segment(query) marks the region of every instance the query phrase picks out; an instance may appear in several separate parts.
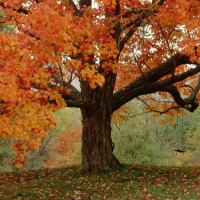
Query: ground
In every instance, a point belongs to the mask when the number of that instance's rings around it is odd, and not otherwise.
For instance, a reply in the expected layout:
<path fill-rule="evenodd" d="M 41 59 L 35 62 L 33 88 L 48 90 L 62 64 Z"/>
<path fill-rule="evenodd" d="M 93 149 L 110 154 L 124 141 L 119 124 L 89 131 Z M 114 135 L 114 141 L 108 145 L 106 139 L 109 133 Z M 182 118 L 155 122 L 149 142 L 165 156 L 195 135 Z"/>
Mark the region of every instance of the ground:
<path fill-rule="evenodd" d="M 94 175 L 87 175 L 82 173 L 78 167 L 73 167 L 57 169 L 47 169 L 36 171 L 17 173 L 16 172 L 10 173 L 0 173 L 0 199 L 4 200 L 8 199 L 12 200 L 17 199 L 29 199 L 38 200 L 42 199 L 57 200 L 73 200 L 83 199 L 86 200 L 92 199 L 96 200 L 101 199 L 109 199 L 120 200 L 124 199 L 144 200 L 161 199 L 200 200 L 200 168 L 172 167 L 142 167 L 129 165 L 121 169 Z"/>

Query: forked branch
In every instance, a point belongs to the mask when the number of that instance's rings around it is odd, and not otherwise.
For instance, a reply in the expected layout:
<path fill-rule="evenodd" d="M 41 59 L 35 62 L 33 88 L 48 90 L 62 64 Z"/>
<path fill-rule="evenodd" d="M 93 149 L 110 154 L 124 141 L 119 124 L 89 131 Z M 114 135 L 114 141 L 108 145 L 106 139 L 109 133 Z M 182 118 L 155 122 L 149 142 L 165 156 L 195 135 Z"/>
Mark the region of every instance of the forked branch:
<path fill-rule="evenodd" d="M 170 58 L 166 61 L 155 68 L 145 73 L 133 81 L 127 86 L 124 88 L 116 92 L 113 96 L 113 104 L 112 108 L 114 112 L 116 110 L 120 107 L 129 101 L 138 96 L 143 95 L 154 93 L 160 91 L 164 91 L 168 90 L 169 92 L 169 88 L 175 83 L 185 80 L 185 79 L 194 75 L 200 72 L 200 65 L 198 65 L 194 68 L 191 68 L 185 72 L 181 74 L 162 80 L 159 80 L 163 77 L 171 73 L 171 71 L 176 69 L 179 66 L 183 64 L 192 64 L 192 62 L 190 61 L 188 56 L 179 54 L 177 54 Z M 199 85 L 200 83 L 198 83 L 196 88 L 192 91 L 190 98 L 190 99 L 186 100 L 183 104 L 177 104 L 185 107 L 187 104 L 191 104 L 191 99 L 192 97 L 196 96 L 197 91 L 199 91 Z M 193 103 L 193 107 L 190 110 L 194 109 L 197 103 Z M 176 62 L 174 64 L 174 60 L 175 58 Z M 145 79 L 144 81 L 144 77 L 146 77 Z"/>
<path fill-rule="evenodd" d="M 122 15 L 122 18 L 127 18 L 131 16 L 133 14 L 138 14 L 138 16 L 134 21 L 127 24 L 123 27 L 122 26 L 121 30 L 124 30 L 130 27 L 129 31 L 126 34 L 120 42 L 120 44 L 118 46 L 120 52 L 122 51 L 125 45 L 133 35 L 138 28 L 142 25 L 143 21 L 149 17 L 150 15 L 155 14 L 159 12 L 159 7 L 167 0 L 161 0 L 157 2 L 157 4 L 158 8 L 156 10 L 155 8 L 151 10 L 151 9 L 136 10 L 135 8 L 134 8 Z"/>
<path fill-rule="evenodd" d="M 56 83 L 58 83 L 71 90 L 70 94 L 68 94 L 66 95 L 66 99 L 76 100 L 81 101 L 81 95 L 79 91 L 72 85 L 66 81 L 62 79 L 63 78 L 58 76 L 54 74 L 51 76 L 55 79 Z"/>
<path fill-rule="evenodd" d="M 169 92 L 172 96 L 175 102 L 182 107 L 190 111 L 191 112 L 193 112 L 199 105 L 199 104 L 196 100 L 196 96 L 200 90 L 200 77 L 199 75 L 198 81 L 196 87 L 192 91 L 189 96 L 184 99 L 182 98 L 180 93 L 177 88 L 173 85 L 171 85 L 171 86 L 164 89 L 163 91 Z"/>

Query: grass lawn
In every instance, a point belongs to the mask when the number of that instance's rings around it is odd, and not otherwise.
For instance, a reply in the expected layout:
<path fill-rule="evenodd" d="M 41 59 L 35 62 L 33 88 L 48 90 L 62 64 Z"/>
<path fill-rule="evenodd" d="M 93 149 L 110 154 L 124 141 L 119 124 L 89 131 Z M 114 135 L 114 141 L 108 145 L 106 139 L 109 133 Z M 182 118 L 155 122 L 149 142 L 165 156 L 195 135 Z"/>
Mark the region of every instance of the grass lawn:
<path fill-rule="evenodd" d="M 171 167 L 137 167 L 127 166 L 122 169 L 95 175 L 86 175 L 81 173 L 80 169 L 76 167 L 57 169 L 47 169 L 36 171 L 17 173 L 6 173 L 0 174 L 0 200 L 9 199 L 9 200 L 20 199 L 29 199 L 37 200 L 41 199 L 60 200 L 71 200 L 86 199 L 84 200 L 95 199 L 93 200 L 103 199 L 126 200 L 124 199 L 142 200 L 161 199 L 200 200 L 200 168 L 187 168 L 183 167 L 179 168 Z"/>

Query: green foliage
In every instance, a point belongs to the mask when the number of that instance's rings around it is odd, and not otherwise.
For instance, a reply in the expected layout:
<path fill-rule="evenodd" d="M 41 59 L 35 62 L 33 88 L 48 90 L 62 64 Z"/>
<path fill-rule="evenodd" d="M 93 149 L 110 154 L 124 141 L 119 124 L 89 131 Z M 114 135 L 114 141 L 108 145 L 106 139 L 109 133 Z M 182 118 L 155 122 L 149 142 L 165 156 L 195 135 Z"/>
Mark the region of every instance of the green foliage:
<path fill-rule="evenodd" d="M 196 148 L 200 146 L 200 140 L 198 138 L 200 133 L 199 129 L 200 127 L 199 120 L 199 110 L 194 113 L 188 113 L 185 115 L 180 114 L 174 116 L 174 120 L 171 119 L 171 116 L 164 115 L 156 116 L 152 116 L 152 114 L 148 113 L 141 115 L 136 115 L 143 112 L 143 106 L 140 102 L 136 101 L 129 102 L 129 109 L 124 114 L 128 120 L 124 123 L 118 124 L 116 127 L 114 122 L 113 127 L 113 141 L 115 144 L 115 154 L 122 162 L 127 163 L 134 163 L 142 165 L 193 165 L 194 163 L 191 158 L 195 159 L 194 158 L 194 154 L 196 162 L 199 158 L 199 152 L 198 148 Z M 175 152 L 176 149 L 186 151 L 186 153 L 182 154 Z M 191 140 L 195 141 L 197 143 L 192 144 Z M 194 152 L 194 148 L 196 149 Z M 170 122 L 175 121 L 172 123 Z"/>
<path fill-rule="evenodd" d="M 0 33 L 11 33 L 17 30 L 16 29 L 14 26 L 6 24 L 5 24 L 1 26 L 0 29 Z"/>
<path fill-rule="evenodd" d="M 155 117 L 150 114 L 136 115 L 143 112 L 143 105 L 136 101 L 129 102 L 129 109 L 124 112 L 124 118 L 127 118 L 127 121 L 114 123 L 112 124 L 113 128 L 112 138 L 115 145 L 114 152 L 121 162 L 131 164 L 133 163 L 141 165 L 200 165 L 200 116 L 199 114 L 200 110 L 192 114 L 188 113 L 185 115 L 178 115 L 174 117 L 174 124 L 169 124 L 170 119 L 169 116 L 163 115 Z M 81 157 L 80 153 L 81 145 L 81 141 L 74 143 L 74 141 L 70 139 L 74 133 L 81 130 L 81 118 L 79 110 L 67 108 L 55 113 L 54 114 L 57 124 L 56 128 L 50 131 L 47 137 L 43 139 L 42 145 L 38 152 L 32 150 L 27 157 L 27 164 L 23 167 L 29 170 L 38 169 L 42 167 L 63 166 L 63 165 L 80 164 Z M 12 170 L 12 165 L 13 153 L 11 150 L 11 142 L 7 140 L 0 140 L 0 155 L 6 156 L 1 167 L 0 166 L 0 171 L 8 171 Z M 176 149 L 184 150 L 187 151 L 183 154 L 175 152 Z M 166 124 L 161 124 L 159 123 L 164 120 Z M 73 148 L 70 147 L 70 143 L 74 144 Z M 62 139 L 64 143 L 61 144 Z"/>
<path fill-rule="evenodd" d="M 0 33 L 11 33 L 15 31 L 16 31 L 16 27 L 12 25 L 6 23 L 6 22 L 7 21 L 3 22 L 6 17 L 6 14 L 4 12 L 0 12 L 0 21 L 1 19 L 0 26 Z"/>
<path fill-rule="evenodd" d="M 174 115 L 174 124 L 170 124 L 170 117 L 166 115 L 161 115 L 156 117 L 149 113 L 132 117 L 131 116 L 136 115 L 143 112 L 143 105 L 137 101 L 132 101 L 129 105 L 129 109 L 124 114 L 127 121 L 122 123 L 118 122 L 118 125 L 113 122 L 113 134 L 112 132 L 113 141 L 115 145 L 114 152 L 121 162 L 130 164 L 133 163 L 141 165 L 188 165 L 197 164 L 199 159 L 199 139 L 198 141 L 199 133 L 199 111 L 192 114 L 188 113 L 185 115 Z M 49 134 L 47 138 L 45 138 L 39 152 L 31 152 L 28 157 L 27 168 L 30 169 L 38 169 L 45 165 L 45 167 L 59 166 L 63 166 L 62 163 L 66 165 L 75 164 L 80 164 L 80 156 L 81 142 L 75 144 L 74 148 L 69 150 L 67 154 L 65 150 L 58 150 L 56 146 L 60 145 L 59 137 L 72 134 L 71 131 L 77 131 L 72 128 L 77 127 L 81 128 L 80 118 L 81 118 L 79 109 L 68 109 L 70 108 L 61 110 L 55 114 L 57 125 Z M 176 149 L 184 150 L 187 151 L 183 154 L 175 152 Z M 66 148 L 70 144 L 66 143 Z M 165 124 L 160 123 L 164 120 Z M 72 142 L 69 138 L 69 143 Z"/>
<path fill-rule="evenodd" d="M 75 126 L 73 125 L 80 126 L 81 124 L 81 118 L 79 109 L 65 108 L 67 109 L 62 109 L 55 113 L 54 112 L 54 116 L 56 120 L 56 124 L 57 124 L 56 128 L 51 131 L 50 134 L 58 134 L 63 132 L 71 128 Z"/>
<path fill-rule="evenodd" d="M 5 12 L 0 12 L 0 18 L 5 18 L 6 16 Z"/>
<path fill-rule="evenodd" d="M 134 163 L 142 165 L 162 165 L 166 164 L 166 162 L 164 158 L 164 154 L 163 152 L 159 150 L 159 145 L 157 141 L 155 130 L 155 121 L 151 116 L 146 114 L 147 115 L 135 117 L 130 119 L 124 124 L 122 124 L 120 129 L 114 128 L 113 133 L 113 141 L 115 144 L 115 150 L 114 152 L 119 159 L 120 160 L 125 163 Z"/>
<path fill-rule="evenodd" d="M 176 165 L 195 166 L 199 166 L 200 162 L 200 156 L 198 148 L 200 145 L 200 140 L 198 139 L 200 136 L 200 126 L 199 122 L 200 118 L 199 111 L 200 113 L 200 109 L 193 113 L 188 113 L 176 119 L 176 124 L 173 125 L 174 141 L 175 142 L 171 143 L 171 147 L 173 147 L 176 149 L 184 150 L 186 152 L 182 153 L 175 153 L 168 159 L 170 165 Z"/>
<path fill-rule="evenodd" d="M 13 151 L 12 150 L 12 144 L 10 140 L 8 139 L 0 139 L 0 171 L 2 172 L 11 171 L 12 169 L 12 162 L 13 160 L 15 155 Z"/>

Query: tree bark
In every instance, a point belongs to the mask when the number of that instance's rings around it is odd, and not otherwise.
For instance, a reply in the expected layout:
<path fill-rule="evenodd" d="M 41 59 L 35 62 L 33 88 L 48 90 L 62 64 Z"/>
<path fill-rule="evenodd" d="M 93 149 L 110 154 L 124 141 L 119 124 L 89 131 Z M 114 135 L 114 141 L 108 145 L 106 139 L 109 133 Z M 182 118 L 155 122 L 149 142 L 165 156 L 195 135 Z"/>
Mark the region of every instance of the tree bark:
<path fill-rule="evenodd" d="M 107 112 L 96 108 L 91 108 L 90 112 L 89 110 L 82 109 L 82 122 L 83 126 L 82 133 L 82 167 L 83 171 L 91 173 L 110 169 L 114 168 L 120 165 L 119 161 L 117 159 L 114 155 L 113 152 L 113 148 L 111 136 L 111 118 Z"/>
<path fill-rule="evenodd" d="M 113 153 L 113 145 L 111 137 L 111 123 L 112 111 L 111 107 L 113 87 L 112 84 L 114 76 L 110 75 L 106 78 L 105 84 L 102 89 L 99 87 L 94 90 L 89 87 L 88 83 L 84 82 L 81 83 L 81 87 L 83 96 L 83 100 L 86 102 L 90 102 L 90 106 L 85 108 L 81 108 L 82 118 L 82 167 L 83 171 L 91 173 L 96 172 L 102 171 L 114 168 L 120 166 L 119 162 Z"/>

